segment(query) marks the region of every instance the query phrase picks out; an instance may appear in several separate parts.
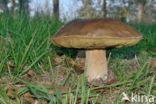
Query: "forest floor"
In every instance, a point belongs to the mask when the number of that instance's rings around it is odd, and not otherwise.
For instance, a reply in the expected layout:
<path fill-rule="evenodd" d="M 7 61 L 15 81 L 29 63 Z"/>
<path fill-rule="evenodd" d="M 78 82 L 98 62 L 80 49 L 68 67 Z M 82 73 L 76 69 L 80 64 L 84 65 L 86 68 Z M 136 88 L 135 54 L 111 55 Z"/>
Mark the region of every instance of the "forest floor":
<path fill-rule="evenodd" d="M 135 28 L 142 34 L 143 38 L 137 45 L 131 47 L 127 47 L 118 49 L 112 49 L 107 51 L 107 56 L 109 69 L 112 69 L 115 74 L 117 78 L 116 82 L 106 85 L 102 85 L 94 87 L 87 84 L 85 76 L 85 73 L 83 69 L 84 65 L 84 58 L 80 58 L 76 61 L 78 50 L 61 48 L 56 47 L 51 44 L 50 39 L 52 35 L 64 24 L 57 21 L 55 21 L 47 17 L 43 17 L 26 20 L 20 17 L 9 17 L 1 16 L 0 19 L 0 86 L 0 104 L 131 104 L 133 99 L 127 100 L 121 100 L 126 93 L 130 98 L 134 94 L 141 96 L 148 97 L 148 102 L 146 98 L 143 98 L 143 101 L 138 98 L 135 98 L 134 102 L 147 103 L 151 101 L 153 96 L 156 97 L 156 77 L 155 79 L 156 71 L 156 24 L 130 24 Z"/>

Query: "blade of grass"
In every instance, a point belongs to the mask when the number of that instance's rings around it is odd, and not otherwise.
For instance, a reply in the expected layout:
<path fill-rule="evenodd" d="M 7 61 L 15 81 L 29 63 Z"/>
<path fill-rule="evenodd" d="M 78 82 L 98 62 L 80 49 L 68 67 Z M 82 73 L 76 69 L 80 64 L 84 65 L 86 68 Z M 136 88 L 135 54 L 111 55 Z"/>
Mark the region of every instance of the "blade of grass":
<path fill-rule="evenodd" d="M 5 57 L 4 58 L 1 62 L 0 65 L 0 74 L 2 72 L 5 62 L 9 56 L 9 54 Z"/>
<path fill-rule="evenodd" d="M 20 76 L 24 74 L 28 71 L 29 71 L 29 69 L 35 65 L 43 56 L 47 54 L 47 52 L 42 53 L 38 58 L 37 56 L 36 61 L 35 59 L 31 65 L 30 65 L 24 70 L 20 73 Z"/>
<path fill-rule="evenodd" d="M 66 83 L 70 77 L 72 73 L 73 72 L 69 71 L 67 76 L 66 77 L 64 81 L 63 79 L 63 82 L 59 85 L 64 86 L 65 86 Z"/>
<path fill-rule="evenodd" d="M 78 95 L 80 87 L 80 86 L 79 82 L 77 85 L 75 97 L 74 104 L 76 104 L 76 103 L 78 99 Z"/>
<path fill-rule="evenodd" d="M 143 74 L 145 74 L 143 72 L 148 64 L 147 61 L 142 67 L 140 71 L 138 73 L 134 79 L 132 86 L 132 89 L 134 87 L 141 76 Z"/>
<path fill-rule="evenodd" d="M 39 51 L 46 42 L 47 42 L 48 38 L 47 36 L 47 38 L 43 40 L 43 41 L 40 45 L 36 50 L 37 51 Z"/>
<path fill-rule="evenodd" d="M 85 76 L 83 74 L 81 77 L 81 104 L 85 104 L 86 100 L 87 95 L 86 97 L 87 94 L 86 91 L 87 91 L 86 84 Z"/>
<path fill-rule="evenodd" d="M 26 91 L 30 91 L 33 95 L 35 98 L 40 99 L 45 99 L 50 100 L 50 94 L 48 94 L 48 90 L 43 86 L 36 86 L 26 81 L 24 81 L 24 80 L 17 77 L 15 77 L 15 78 L 23 83 L 27 86 L 25 89 L 19 90 L 21 91 L 17 94 L 20 95 L 22 94 Z"/>
<path fill-rule="evenodd" d="M 94 90 L 105 88 L 120 87 L 119 86 L 133 82 L 131 81 L 122 81 L 124 82 L 120 82 L 109 85 L 104 85 L 92 88 L 91 87 L 91 91 Z"/>
<path fill-rule="evenodd" d="M 25 50 L 19 65 L 17 69 L 18 73 L 23 64 L 30 49 L 32 44 L 33 44 L 34 39 L 36 35 L 36 30 L 33 34 L 31 39 L 28 45 Z"/>
<path fill-rule="evenodd" d="M 151 95 L 151 93 L 153 85 L 155 78 L 155 74 L 151 79 L 151 81 L 149 86 L 148 95 L 148 99 Z M 147 103 L 149 104 L 149 102 Z"/>
<path fill-rule="evenodd" d="M 90 89 L 88 89 L 87 94 L 86 104 L 90 103 L 89 102 L 90 94 Z"/>

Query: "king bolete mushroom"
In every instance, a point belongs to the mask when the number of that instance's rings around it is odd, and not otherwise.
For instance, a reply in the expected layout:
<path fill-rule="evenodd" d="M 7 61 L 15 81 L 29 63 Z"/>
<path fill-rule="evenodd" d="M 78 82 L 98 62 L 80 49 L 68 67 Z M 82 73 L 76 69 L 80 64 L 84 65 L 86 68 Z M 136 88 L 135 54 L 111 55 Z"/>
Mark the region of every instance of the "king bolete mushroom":
<path fill-rule="evenodd" d="M 118 48 L 126 46 L 130 46 L 134 45 L 141 40 L 142 36 L 134 29 L 123 23 L 119 21 L 111 19 L 89 19 L 83 20 L 79 19 L 81 20 L 74 20 L 64 25 L 52 38 L 52 43 L 59 47 L 72 48 L 85 49 L 86 56 L 85 63 L 86 69 L 87 79 L 89 83 L 96 82 L 98 82 L 107 83 L 108 77 L 109 76 L 106 58 L 106 48 Z"/>

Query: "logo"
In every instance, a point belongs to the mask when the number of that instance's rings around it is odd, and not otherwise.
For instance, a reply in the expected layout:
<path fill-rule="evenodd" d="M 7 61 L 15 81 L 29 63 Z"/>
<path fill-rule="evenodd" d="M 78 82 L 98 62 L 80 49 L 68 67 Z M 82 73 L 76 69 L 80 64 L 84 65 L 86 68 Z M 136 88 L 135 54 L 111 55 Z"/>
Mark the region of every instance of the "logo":
<path fill-rule="evenodd" d="M 145 95 L 137 93 L 133 93 L 133 91 L 130 96 L 124 92 L 122 94 L 122 99 L 120 100 L 125 101 L 136 103 L 138 102 L 139 103 L 154 103 L 155 97 L 156 96 L 150 95 Z"/>

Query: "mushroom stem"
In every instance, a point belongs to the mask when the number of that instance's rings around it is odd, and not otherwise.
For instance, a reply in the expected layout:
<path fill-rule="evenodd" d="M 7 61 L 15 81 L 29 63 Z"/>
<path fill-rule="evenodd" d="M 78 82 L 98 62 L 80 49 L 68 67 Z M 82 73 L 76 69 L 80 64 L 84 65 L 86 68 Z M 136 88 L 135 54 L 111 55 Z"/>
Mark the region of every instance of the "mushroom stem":
<path fill-rule="evenodd" d="M 87 69 L 86 71 L 88 82 L 97 81 L 105 81 L 107 79 L 108 75 L 107 63 L 106 58 L 106 51 L 101 49 L 98 50 L 98 49 L 94 50 L 86 50 L 86 60 L 85 64 L 87 65 L 85 65 Z"/>

